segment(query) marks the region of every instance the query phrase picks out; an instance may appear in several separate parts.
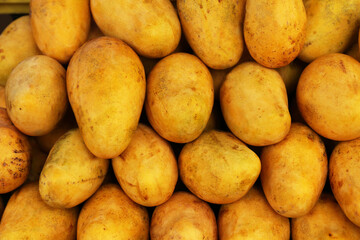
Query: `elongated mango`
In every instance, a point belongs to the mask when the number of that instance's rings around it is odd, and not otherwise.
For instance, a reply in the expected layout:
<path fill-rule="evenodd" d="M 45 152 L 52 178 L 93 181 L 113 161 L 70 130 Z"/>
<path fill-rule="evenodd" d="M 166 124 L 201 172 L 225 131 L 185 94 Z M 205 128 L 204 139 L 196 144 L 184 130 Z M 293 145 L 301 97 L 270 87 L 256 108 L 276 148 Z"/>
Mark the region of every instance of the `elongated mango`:
<path fill-rule="evenodd" d="M 144 68 L 139 58 L 136 54 L 130 47 L 120 40 L 108 37 L 102 37 L 91 41 L 82 46 L 74 55 L 67 70 L 67 89 L 70 103 L 74 112 L 81 134 L 88 149 L 96 156 L 102 158 L 113 158 L 120 155 L 130 142 L 133 133 L 136 129 L 140 116 L 145 95 L 145 75 Z"/>

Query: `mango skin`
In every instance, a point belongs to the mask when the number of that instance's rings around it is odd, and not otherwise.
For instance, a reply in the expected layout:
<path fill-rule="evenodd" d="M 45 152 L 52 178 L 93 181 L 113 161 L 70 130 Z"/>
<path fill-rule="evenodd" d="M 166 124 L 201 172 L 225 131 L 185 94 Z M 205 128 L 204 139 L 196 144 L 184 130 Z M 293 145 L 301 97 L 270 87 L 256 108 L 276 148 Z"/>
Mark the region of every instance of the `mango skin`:
<path fill-rule="evenodd" d="M 129 144 L 134 131 L 136 130 L 144 102 L 146 85 L 144 68 L 139 58 L 136 54 L 130 47 L 120 40 L 108 37 L 101 37 L 86 43 L 75 53 L 67 69 L 67 89 L 70 103 L 75 115 L 76 120 L 85 143 L 88 149 L 97 157 L 107 159 L 119 156 Z"/>
<path fill-rule="evenodd" d="M 299 55 L 300 59 L 305 62 L 310 62 L 324 55 L 332 53 L 340 53 L 346 50 L 355 39 L 360 23 L 360 17 L 357 9 L 360 8 L 360 0 L 349 0 L 345 1 L 331 0 L 317 1 L 319 0 L 304 0 L 305 10 L 306 8 L 307 18 L 305 40 L 304 46 Z"/>
<path fill-rule="evenodd" d="M 10 120 L 8 116 L 5 108 L 0 108 L 0 177 L 0 194 L 7 193 L 17 188 L 23 184 L 28 177 L 30 171 L 31 163 L 30 155 L 31 147 L 28 138 L 19 132 L 14 126 Z"/>
<path fill-rule="evenodd" d="M 360 63 L 350 56 L 338 53 L 333 53 L 318 58 L 308 65 L 301 74 L 296 91 L 296 99 L 299 110 L 306 123 L 319 134 L 329 139 L 337 141 L 347 141 L 360 137 Z"/>
<path fill-rule="evenodd" d="M 78 216 L 78 208 L 66 209 L 61 209 L 51 208 L 43 202 L 40 196 L 37 181 L 23 186 L 12 195 L 6 207 L 1 220 L 0 229 L 0 239 L 3 240 L 13 239 L 24 240 L 28 239 L 37 240 L 49 239 L 68 240 L 75 240 L 76 236 L 76 224 Z"/>
<path fill-rule="evenodd" d="M 279 68 L 287 65 L 297 57 L 303 47 L 305 39 L 306 15 L 305 8 L 302 0 L 289 0 L 285 1 L 279 0 L 274 0 L 270 1 L 266 0 L 247 0 L 244 24 L 244 36 L 247 47 L 252 57 L 260 64 L 269 68 Z"/>
<path fill-rule="evenodd" d="M 44 166 L 41 172 L 39 183 L 39 188 L 40 194 L 45 203 L 52 207 L 59 208 L 71 208 L 78 205 L 86 200 L 95 193 L 102 183 L 106 175 L 110 160 L 97 158 L 89 152 L 84 143 L 78 129 L 73 129 L 64 134 L 55 144 L 51 150 L 48 156 Z"/>
<path fill-rule="evenodd" d="M 106 184 L 101 187 L 84 205 L 80 213 L 77 225 L 77 240 L 92 240 L 97 239 L 100 235 L 102 239 L 123 240 L 127 239 L 138 240 L 147 240 L 149 233 L 149 217 L 146 208 L 134 203 L 121 189 L 118 185 L 112 184 Z"/>
<path fill-rule="evenodd" d="M 190 54 L 184 53 L 175 53 L 163 59 L 157 63 L 150 73 L 147 80 L 147 96 L 145 104 L 146 114 L 151 125 L 158 134 L 167 140 L 178 143 L 184 143 L 192 141 L 198 137 L 205 128 L 210 116 L 213 105 L 214 99 L 213 81 L 210 73 L 206 66 L 196 57 Z"/>
<path fill-rule="evenodd" d="M 176 239 L 181 240 L 196 239 L 217 240 L 217 228 L 215 216 L 212 210 L 208 204 L 188 192 L 176 192 L 167 202 L 155 208 L 151 221 L 150 232 L 151 240 L 169 240 Z"/>
<path fill-rule="evenodd" d="M 237 0 L 224 0 L 220 1 L 216 0 L 201 1 L 191 0 L 178 0 L 177 6 L 184 33 L 190 45 L 198 57 L 209 67 L 215 69 L 224 69 L 232 67 L 240 60 L 244 47 L 242 25 L 244 14 L 245 0 L 235 1 Z"/>
<path fill-rule="evenodd" d="M 219 239 L 226 240 L 240 239 L 245 240 L 261 240 L 265 239 L 270 240 L 289 240 L 290 236 L 290 224 L 289 219 L 277 214 L 268 203 L 262 191 L 254 187 L 246 194 L 246 195 L 237 201 L 229 204 L 222 205 L 219 212 L 218 219 Z"/>
<path fill-rule="evenodd" d="M 302 240 L 325 239 L 360 239 L 360 228 L 353 224 L 344 214 L 341 209 L 332 195 L 325 193 L 324 192 L 312 210 L 306 215 L 302 217 L 298 218 L 292 219 L 291 224 L 292 240 Z"/>
<path fill-rule="evenodd" d="M 176 158 L 170 144 L 158 135 L 155 131 L 143 124 L 139 124 L 137 129 L 134 134 L 129 145 L 123 153 L 119 157 L 112 159 L 112 166 L 116 177 L 124 192 L 135 202 L 144 206 L 157 206 L 167 201 L 173 193 L 178 179 L 178 170 Z"/>
<path fill-rule="evenodd" d="M 30 1 L 31 23 L 34 38 L 37 45 L 44 54 L 53 58 L 63 64 L 67 63 L 75 52 L 87 39 L 90 27 L 90 11 L 89 0 L 64 0 L 60 1 L 52 0 L 34 0 Z"/>
<path fill-rule="evenodd" d="M 332 191 L 338 203 L 342 210 L 349 220 L 359 227 L 360 227 L 360 203 L 359 205 L 360 197 L 359 191 L 360 187 L 359 180 L 360 166 L 359 162 L 360 146 L 360 138 L 353 140 L 339 143 L 334 149 L 332 153 L 330 158 L 329 171 L 329 178 Z"/>
<path fill-rule="evenodd" d="M 211 130 L 202 134 L 194 141 L 185 145 L 182 150 L 179 156 L 178 162 L 181 178 L 183 182 L 191 192 L 201 199 L 208 202 L 218 204 L 222 204 L 234 202 L 244 196 L 254 184 L 260 174 L 261 166 L 259 157 L 243 143 L 230 133 Z"/>
<path fill-rule="evenodd" d="M 293 123 L 288 134 L 285 139 L 276 144 L 264 147 L 260 157 L 262 166 L 262 170 L 260 176 L 263 189 L 268 202 L 275 211 L 282 216 L 294 218 L 306 215 L 315 205 L 324 187 L 326 181 L 328 166 L 327 157 L 324 144 L 319 136 L 307 126 L 299 123 Z"/>
<path fill-rule="evenodd" d="M 176 12 L 169 0 L 136 1 L 130 0 L 105 1 L 99 0 L 91 0 L 91 9 L 95 22 L 103 33 L 108 36 L 115 37 L 122 40 L 132 47 L 137 53 L 143 56 L 151 58 L 159 58 L 164 57 L 174 51 L 179 43 L 181 35 L 181 26 Z"/>
<path fill-rule="evenodd" d="M 291 117 L 288 108 L 288 103 L 287 94 L 284 82 L 276 70 L 266 68 L 254 62 L 241 63 L 236 67 L 227 75 L 225 80 L 220 89 L 220 102 L 223 115 L 227 125 L 234 135 L 246 143 L 255 146 L 264 146 L 274 144 L 283 140 L 289 131 L 291 123 Z"/>
<path fill-rule="evenodd" d="M 8 113 L 10 118 L 16 127 L 22 132 L 27 135 L 36 136 L 44 135 L 52 131 L 65 114 L 68 104 L 65 81 L 65 69 L 55 60 L 47 56 L 41 55 L 36 55 L 26 59 L 16 66 L 9 77 L 5 88 L 6 104 Z"/>
<path fill-rule="evenodd" d="M 6 108 L 6 103 L 5 92 L 5 88 L 4 86 L 0 86 L 0 107 L 2 108 Z"/>
<path fill-rule="evenodd" d="M 24 16 L 17 19 L 11 23 L 5 28 L 0 36 L 0 85 L 5 86 L 7 79 L 12 71 L 16 66 L 20 62 L 28 57 L 41 54 L 41 53 L 37 46 L 33 37 L 33 34 L 30 23 L 30 16 Z"/>

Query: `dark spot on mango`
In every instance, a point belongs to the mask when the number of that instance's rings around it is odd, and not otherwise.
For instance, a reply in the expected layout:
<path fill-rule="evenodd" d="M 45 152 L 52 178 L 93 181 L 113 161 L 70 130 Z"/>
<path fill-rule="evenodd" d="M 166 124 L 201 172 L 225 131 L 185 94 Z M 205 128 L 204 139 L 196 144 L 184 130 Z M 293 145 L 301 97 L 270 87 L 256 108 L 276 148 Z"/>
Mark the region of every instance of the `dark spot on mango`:
<path fill-rule="evenodd" d="M 13 175 L 13 177 L 14 179 L 19 178 L 22 176 L 19 172 L 19 174 L 15 172 Z"/>
<path fill-rule="evenodd" d="M 340 66 L 341 70 L 345 73 L 347 72 L 343 62 L 344 61 L 340 60 Z"/>
<path fill-rule="evenodd" d="M 312 45 L 312 42 L 308 42 L 304 44 L 304 48 L 305 47 Z"/>
<path fill-rule="evenodd" d="M 15 150 L 17 149 L 13 150 L 13 153 L 24 153 L 26 151 L 22 150 Z"/>
<path fill-rule="evenodd" d="M 314 141 L 315 137 L 313 133 L 309 133 L 308 135 L 307 133 L 307 138 L 312 141 Z"/>

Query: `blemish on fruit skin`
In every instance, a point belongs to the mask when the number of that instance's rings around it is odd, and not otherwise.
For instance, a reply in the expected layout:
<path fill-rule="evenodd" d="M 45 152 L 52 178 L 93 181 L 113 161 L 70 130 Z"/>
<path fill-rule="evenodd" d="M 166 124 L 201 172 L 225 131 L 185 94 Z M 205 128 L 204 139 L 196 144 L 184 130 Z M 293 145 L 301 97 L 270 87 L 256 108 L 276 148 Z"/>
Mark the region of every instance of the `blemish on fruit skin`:
<path fill-rule="evenodd" d="M 304 48 L 305 47 L 312 45 L 312 42 L 308 42 L 304 44 Z"/>
<path fill-rule="evenodd" d="M 342 60 L 340 60 L 340 67 L 344 73 L 347 73 L 346 69 Z"/>
<path fill-rule="evenodd" d="M 315 137 L 314 134 L 310 133 L 308 135 L 307 133 L 307 138 L 312 141 L 314 141 Z"/>
<path fill-rule="evenodd" d="M 24 153 L 25 151 L 20 149 L 20 150 L 15 149 L 14 151 L 13 149 L 13 153 Z"/>

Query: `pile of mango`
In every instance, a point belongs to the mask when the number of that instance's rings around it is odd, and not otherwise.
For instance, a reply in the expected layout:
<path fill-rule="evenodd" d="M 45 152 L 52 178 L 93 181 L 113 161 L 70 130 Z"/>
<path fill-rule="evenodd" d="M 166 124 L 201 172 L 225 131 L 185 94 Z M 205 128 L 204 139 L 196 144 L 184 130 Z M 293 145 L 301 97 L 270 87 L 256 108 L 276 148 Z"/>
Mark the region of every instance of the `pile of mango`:
<path fill-rule="evenodd" d="M 52 239 L 61 240 L 125 239 L 138 240 L 217 240 L 264 239 L 269 240 L 360 239 L 360 58 L 358 38 L 360 23 L 360 0 L 111 0 L 30 0 L 30 14 L 14 20 L 0 35 L 0 169 L 0 240 Z"/>

